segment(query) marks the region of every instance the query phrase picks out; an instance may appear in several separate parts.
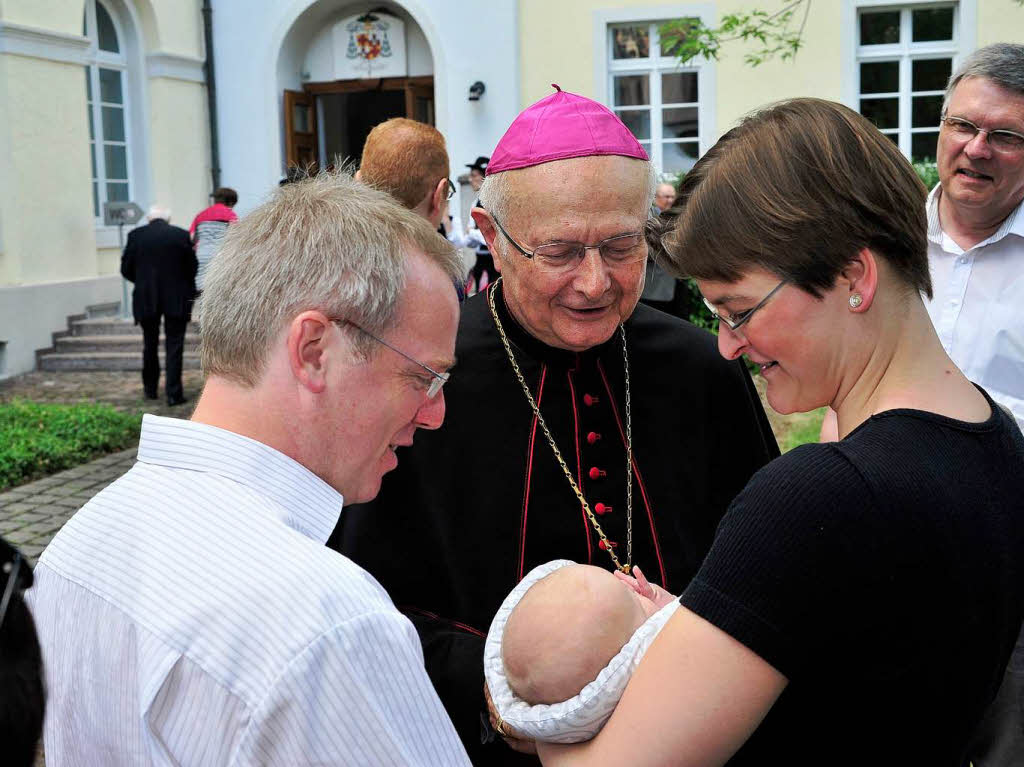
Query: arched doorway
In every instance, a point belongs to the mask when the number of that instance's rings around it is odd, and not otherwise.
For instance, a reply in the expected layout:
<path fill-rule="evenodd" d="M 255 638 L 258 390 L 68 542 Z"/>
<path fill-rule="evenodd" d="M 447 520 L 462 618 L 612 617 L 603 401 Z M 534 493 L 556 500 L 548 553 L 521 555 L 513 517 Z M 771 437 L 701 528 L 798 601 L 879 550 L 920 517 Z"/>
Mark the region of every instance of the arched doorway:
<path fill-rule="evenodd" d="M 402 116 L 431 124 L 435 122 L 433 61 L 429 45 L 416 22 L 398 6 L 381 6 L 373 11 L 357 13 L 341 5 L 305 39 L 301 56 L 292 54 L 292 61 L 300 65 L 298 75 L 300 86 L 283 88 L 284 156 L 287 168 L 329 167 L 358 160 L 366 137 L 372 127 L 391 117 Z M 290 35 L 293 51 L 300 44 L 299 35 Z M 279 68 L 279 75 L 289 75 Z"/>

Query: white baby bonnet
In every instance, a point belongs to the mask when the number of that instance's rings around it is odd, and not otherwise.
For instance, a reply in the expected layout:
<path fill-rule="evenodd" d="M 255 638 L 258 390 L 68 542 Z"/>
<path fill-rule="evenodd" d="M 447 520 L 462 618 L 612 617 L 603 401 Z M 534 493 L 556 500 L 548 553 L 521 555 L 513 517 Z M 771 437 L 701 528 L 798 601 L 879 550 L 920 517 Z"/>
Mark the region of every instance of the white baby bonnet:
<path fill-rule="evenodd" d="M 502 639 L 508 617 L 531 586 L 556 570 L 576 563 L 569 560 L 555 560 L 532 569 L 505 599 L 492 621 L 485 643 L 484 663 L 485 677 L 496 710 L 507 725 L 528 738 L 555 743 L 574 743 L 589 740 L 597 734 L 610 717 L 638 664 L 658 633 L 680 605 L 675 601 L 660 610 L 637 628 L 630 639 L 602 670 L 576 696 L 560 703 L 531 705 L 516 696 L 509 686 L 502 660 Z"/>

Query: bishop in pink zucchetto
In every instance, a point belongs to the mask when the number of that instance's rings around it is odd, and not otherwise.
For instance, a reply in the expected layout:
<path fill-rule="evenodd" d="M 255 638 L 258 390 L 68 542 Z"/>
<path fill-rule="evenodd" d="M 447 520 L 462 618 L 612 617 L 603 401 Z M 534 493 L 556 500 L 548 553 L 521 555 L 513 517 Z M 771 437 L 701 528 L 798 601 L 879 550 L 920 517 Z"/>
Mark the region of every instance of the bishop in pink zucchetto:
<path fill-rule="evenodd" d="M 650 269 L 646 237 L 658 177 L 643 147 L 608 106 L 556 87 L 554 92 L 519 113 L 493 150 L 472 216 L 501 278 L 464 302 L 455 346 L 459 364 L 444 389 L 445 423 L 435 431 L 420 430 L 413 445 L 402 449 L 397 469 L 385 476 L 377 500 L 369 507 L 349 506 L 332 540 L 339 549 L 373 574 L 409 612 L 423 642 L 426 667 L 474 765 L 536 765 L 507 746 L 508 726 L 496 720 L 498 736 L 482 740 L 484 635 L 510 589 L 537 565 L 559 558 L 611 569 L 639 564 L 649 580 L 673 593 L 682 593 L 706 554 L 728 502 L 778 450 L 746 368 L 721 359 L 712 335 L 639 301 Z M 593 617 L 594 600 L 583 593 L 564 609 Z M 423 379 L 406 360 L 410 379 Z M 401 351 L 416 358 L 415 344 Z"/>
<path fill-rule="evenodd" d="M 646 161 L 649 157 L 634 136 L 616 115 L 604 105 L 591 99 L 564 91 L 553 83 L 556 92 L 535 103 L 519 114 L 497 145 L 489 163 L 488 174 L 526 167 L 557 160 L 586 156 L 617 155 Z"/>

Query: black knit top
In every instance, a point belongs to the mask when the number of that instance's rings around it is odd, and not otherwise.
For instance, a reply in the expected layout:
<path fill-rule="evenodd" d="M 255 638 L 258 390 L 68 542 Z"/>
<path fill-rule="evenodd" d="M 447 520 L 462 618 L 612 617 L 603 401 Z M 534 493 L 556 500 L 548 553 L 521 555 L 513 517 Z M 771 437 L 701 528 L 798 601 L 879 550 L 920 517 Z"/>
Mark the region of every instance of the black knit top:
<path fill-rule="evenodd" d="M 730 506 L 702 568 L 681 597 L 681 603 L 745 644 L 789 678 L 789 685 L 753 736 L 729 764 L 959 767 L 971 730 L 996 692 L 1024 614 L 1024 439 L 1011 418 L 989 401 L 994 413 L 985 423 L 971 424 L 915 410 L 893 410 L 874 416 L 840 442 L 799 447 L 760 470 Z"/>

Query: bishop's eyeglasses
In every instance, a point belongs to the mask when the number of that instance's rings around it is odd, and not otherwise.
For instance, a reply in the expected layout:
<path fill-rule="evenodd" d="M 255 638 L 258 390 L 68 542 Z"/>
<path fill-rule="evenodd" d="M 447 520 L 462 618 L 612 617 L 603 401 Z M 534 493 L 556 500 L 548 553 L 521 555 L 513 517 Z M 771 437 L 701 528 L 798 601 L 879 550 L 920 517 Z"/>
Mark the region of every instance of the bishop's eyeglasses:
<path fill-rule="evenodd" d="M 450 373 L 440 373 L 409 355 L 350 320 L 339 318 L 329 318 L 331 322 L 340 325 L 350 325 L 357 330 L 363 333 L 407 360 L 427 371 L 433 377 L 426 389 L 426 394 L 429 399 L 433 399 L 450 378 Z"/>
<path fill-rule="evenodd" d="M 504 236 L 522 255 L 531 260 L 543 271 L 555 273 L 567 273 L 579 266 L 583 259 L 587 250 L 594 249 L 598 250 L 606 266 L 611 269 L 644 260 L 647 255 L 644 234 L 640 232 L 618 235 L 601 241 L 593 245 L 587 245 L 582 243 L 557 241 L 543 244 L 529 251 L 510 236 L 497 218 L 491 213 L 492 219 L 499 230 Z"/>

